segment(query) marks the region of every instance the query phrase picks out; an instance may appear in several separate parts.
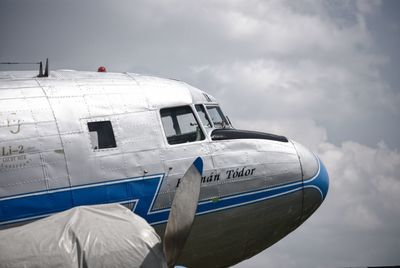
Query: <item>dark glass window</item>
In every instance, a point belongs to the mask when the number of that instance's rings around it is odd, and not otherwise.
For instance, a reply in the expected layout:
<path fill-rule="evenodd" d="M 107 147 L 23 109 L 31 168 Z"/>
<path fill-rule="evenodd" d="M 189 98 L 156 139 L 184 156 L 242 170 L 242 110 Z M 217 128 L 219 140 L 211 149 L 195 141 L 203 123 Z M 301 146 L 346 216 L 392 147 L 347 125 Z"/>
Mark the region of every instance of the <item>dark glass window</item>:
<path fill-rule="evenodd" d="M 93 150 L 95 150 L 99 149 L 114 148 L 116 147 L 116 143 L 113 130 L 112 125 L 110 121 L 100 121 L 96 122 L 88 122 L 88 127 Z"/>
<path fill-rule="evenodd" d="M 210 116 L 215 128 L 231 128 L 231 126 L 226 118 L 222 112 L 222 111 L 219 106 L 207 106 L 207 110 L 209 115 Z"/>
<path fill-rule="evenodd" d="M 203 105 L 199 104 L 195 105 L 196 110 L 204 126 L 207 127 L 211 128 L 212 126 L 210 119 L 209 119 L 207 114 Z"/>
<path fill-rule="evenodd" d="M 202 140 L 204 140 L 205 137 L 196 119 L 192 110 L 189 106 L 181 106 L 183 107 L 178 107 L 161 109 L 160 111 L 162 122 L 167 139 L 169 144 L 177 144 Z"/>

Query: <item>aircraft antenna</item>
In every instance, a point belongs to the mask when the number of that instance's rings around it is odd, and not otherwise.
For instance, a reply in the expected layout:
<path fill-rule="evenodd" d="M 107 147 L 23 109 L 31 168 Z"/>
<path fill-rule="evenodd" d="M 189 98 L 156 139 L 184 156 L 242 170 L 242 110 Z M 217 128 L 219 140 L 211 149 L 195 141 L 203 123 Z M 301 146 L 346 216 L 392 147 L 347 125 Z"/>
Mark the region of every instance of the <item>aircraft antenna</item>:
<path fill-rule="evenodd" d="M 36 77 L 42 77 L 43 76 L 43 72 L 42 61 L 40 61 L 39 72 L 38 76 Z"/>
<path fill-rule="evenodd" d="M 49 75 L 49 68 L 48 57 L 46 60 L 45 70 L 43 74 L 43 65 L 42 61 L 38 62 L 0 62 L 0 65 L 39 65 L 39 75 L 38 73 L 37 77 L 48 77 Z"/>
<path fill-rule="evenodd" d="M 47 57 L 46 61 L 44 73 L 43 74 L 43 70 L 42 61 L 40 61 L 39 74 L 37 77 L 48 77 L 49 75 L 49 62 Z"/>
<path fill-rule="evenodd" d="M 44 76 L 47 77 L 49 76 L 49 62 L 47 57 L 46 62 L 45 71 Z"/>

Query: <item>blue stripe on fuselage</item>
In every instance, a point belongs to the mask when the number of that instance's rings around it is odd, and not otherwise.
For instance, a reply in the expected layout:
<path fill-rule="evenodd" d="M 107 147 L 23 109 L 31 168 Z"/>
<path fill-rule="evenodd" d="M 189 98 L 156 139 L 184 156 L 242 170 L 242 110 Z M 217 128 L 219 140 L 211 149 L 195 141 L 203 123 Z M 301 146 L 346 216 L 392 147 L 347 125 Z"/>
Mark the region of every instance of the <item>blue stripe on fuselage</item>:
<path fill-rule="evenodd" d="M 158 210 L 153 210 L 153 205 L 159 191 L 164 175 L 160 174 L 151 176 L 113 181 L 47 191 L 33 193 L 15 196 L 0 198 L 0 225 L 43 217 L 55 213 L 68 209 L 75 206 L 111 203 L 126 203 L 131 202 L 135 203 L 134 208 L 134 212 L 147 220 L 147 222 L 154 225 L 166 222 L 169 215 L 169 208 Z M 315 177 L 305 182 L 304 186 L 302 181 L 279 186 L 220 198 L 217 200 L 200 201 L 197 210 L 197 215 L 204 214 L 258 202 L 292 193 L 303 189 L 303 186 L 317 188 L 321 193 L 321 199 L 325 197 L 319 184 L 320 178 L 324 173 L 319 170 Z"/>
<path fill-rule="evenodd" d="M 6 224 L 25 220 L 38 218 L 62 211 L 76 206 L 87 205 L 113 203 L 124 203 L 131 202 L 135 203 L 135 212 L 141 216 L 146 218 L 151 204 L 158 191 L 161 182 L 164 175 L 159 175 L 119 180 L 73 187 L 32 193 L 2 198 L 0 198 L 0 224 Z"/>

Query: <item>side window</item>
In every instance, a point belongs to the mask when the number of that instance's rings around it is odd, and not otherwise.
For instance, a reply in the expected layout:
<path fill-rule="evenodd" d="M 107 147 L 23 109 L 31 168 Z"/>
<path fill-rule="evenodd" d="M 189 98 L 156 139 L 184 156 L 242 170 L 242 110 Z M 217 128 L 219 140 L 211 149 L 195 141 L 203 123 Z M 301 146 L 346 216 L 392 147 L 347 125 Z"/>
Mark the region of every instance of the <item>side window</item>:
<path fill-rule="evenodd" d="M 195 106 L 196 110 L 204 126 L 211 128 L 212 126 L 210 119 L 209 119 L 207 114 L 203 105 L 199 104 L 198 104 L 196 105 Z"/>
<path fill-rule="evenodd" d="M 88 126 L 90 138 L 91 139 L 92 149 L 96 150 L 101 149 L 114 148 L 116 147 L 116 143 L 112 126 L 110 121 L 99 121 L 97 122 L 88 122 Z"/>
<path fill-rule="evenodd" d="M 162 122 L 167 140 L 169 144 L 177 144 L 202 140 L 204 140 L 205 137 L 193 113 L 193 112 L 189 106 L 181 106 L 183 107 L 178 107 L 161 109 L 160 111 Z"/>
<path fill-rule="evenodd" d="M 231 127 L 221 110 L 219 106 L 207 106 L 207 109 L 208 113 L 210 116 L 215 128 L 222 128 Z"/>

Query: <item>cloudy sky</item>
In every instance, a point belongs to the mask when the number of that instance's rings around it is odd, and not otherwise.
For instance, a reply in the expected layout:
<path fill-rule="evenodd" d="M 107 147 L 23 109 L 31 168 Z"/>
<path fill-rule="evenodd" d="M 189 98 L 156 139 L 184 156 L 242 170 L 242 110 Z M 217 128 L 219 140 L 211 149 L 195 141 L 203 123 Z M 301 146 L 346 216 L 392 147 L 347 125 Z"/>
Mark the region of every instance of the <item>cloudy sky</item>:
<path fill-rule="evenodd" d="M 266 131 L 285 135 L 298 141 L 313 149 L 325 162 L 331 178 L 330 192 L 324 204 L 304 225 L 284 239 L 262 253 L 235 266 L 240 268 L 251 267 L 333 267 L 400 264 L 400 52 L 400 1 L 274 1 L 240 0 L 221 1 L 177 0 L 142 1 L 124 0 L 109 1 L 99 0 L 60 1 L 56 0 L 0 0 L 0 61 L 37 61 L 49 57 L 52 69 L 96 70 L 102 64 L 110 71 L 142 73 L 183 80 L 216 96 L 236 127 Z M 9 67 L 0 66 L 0 71 Z"/>

